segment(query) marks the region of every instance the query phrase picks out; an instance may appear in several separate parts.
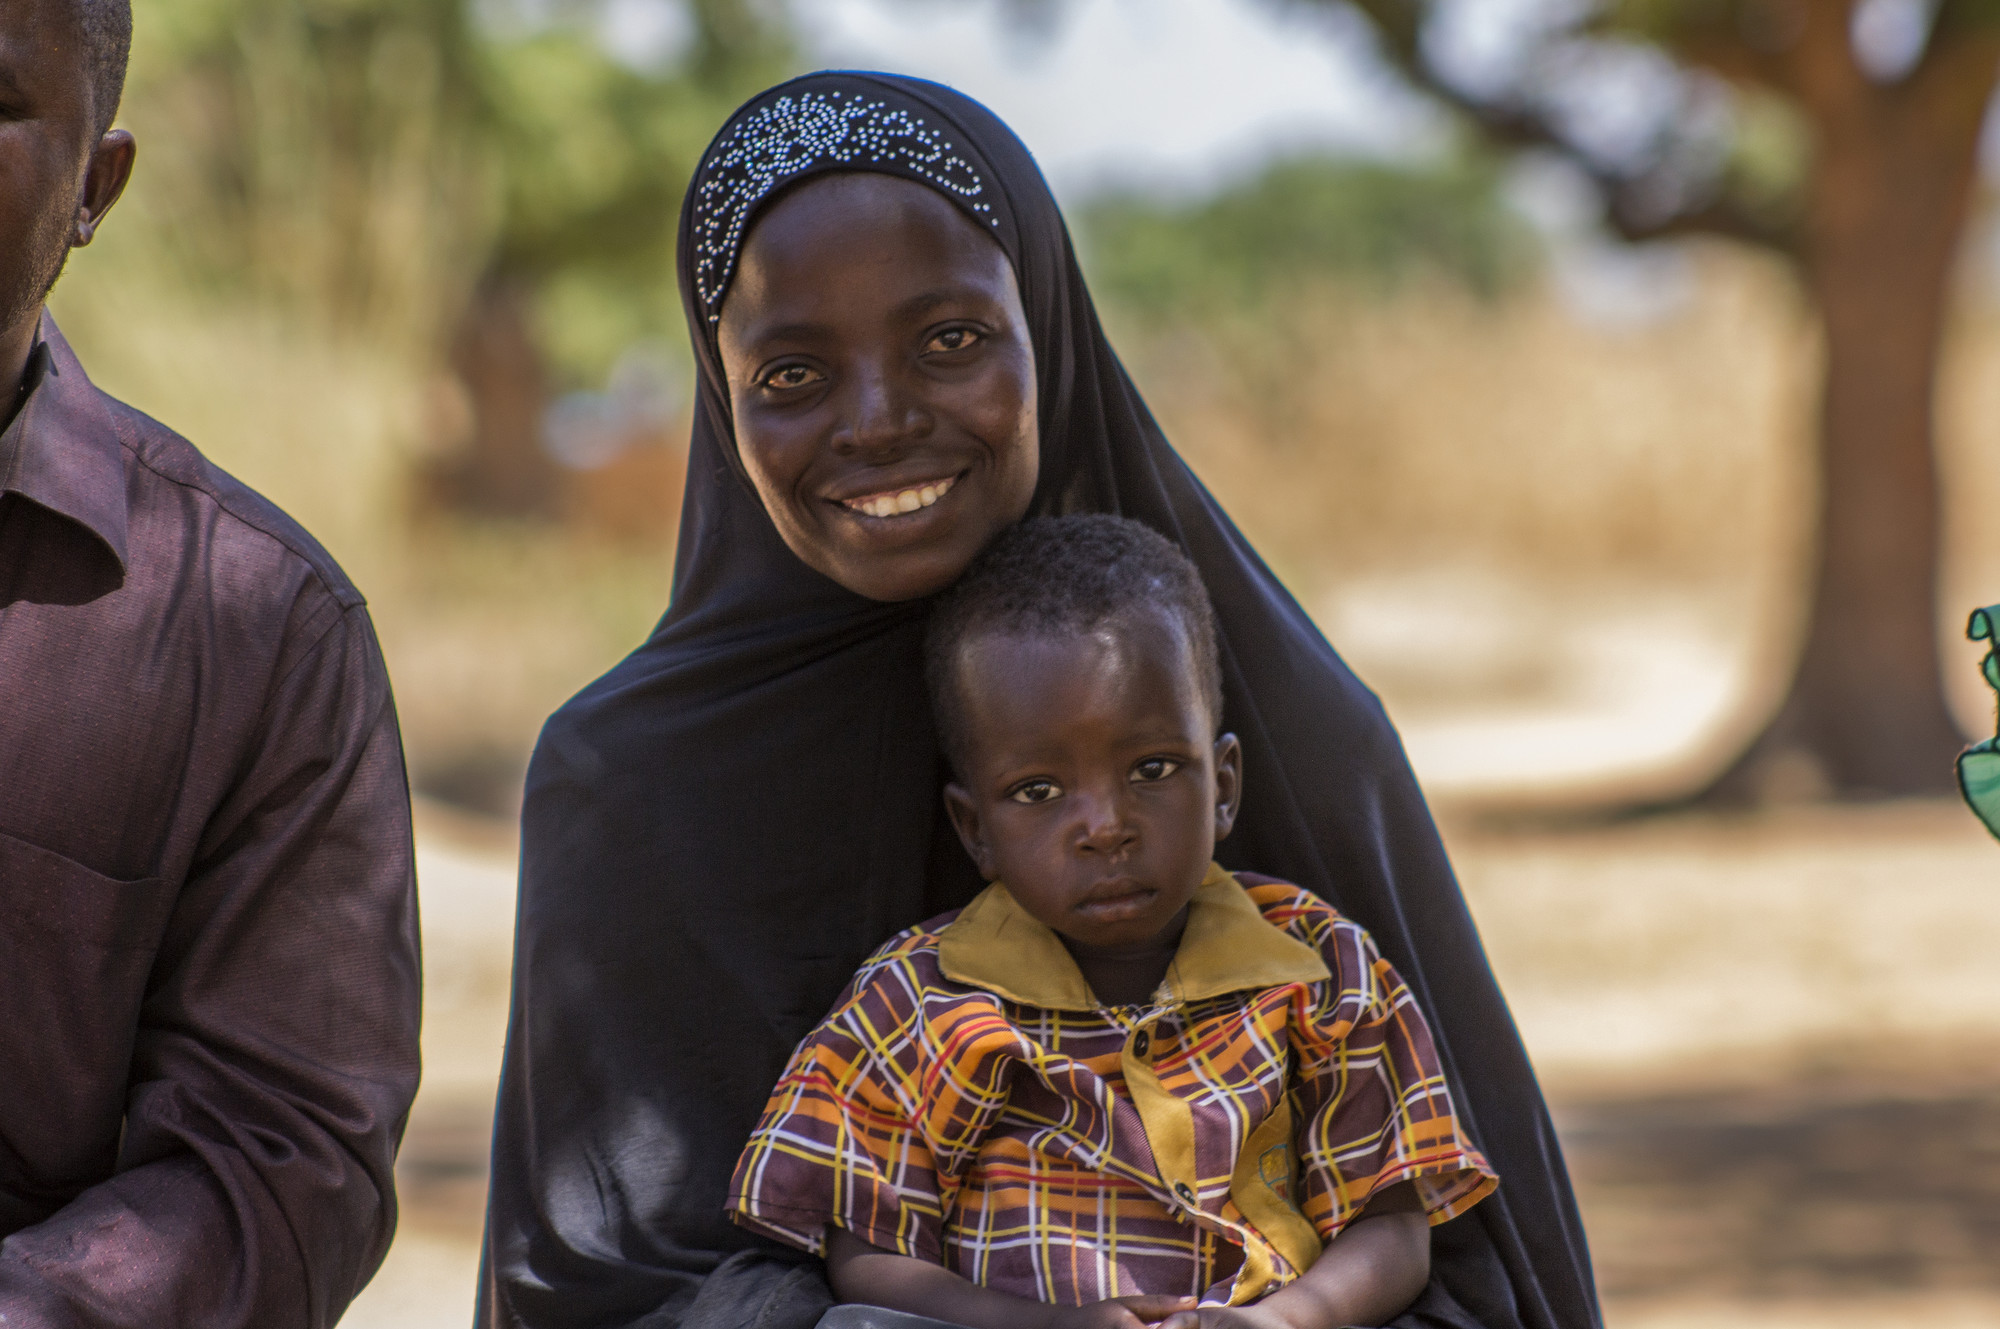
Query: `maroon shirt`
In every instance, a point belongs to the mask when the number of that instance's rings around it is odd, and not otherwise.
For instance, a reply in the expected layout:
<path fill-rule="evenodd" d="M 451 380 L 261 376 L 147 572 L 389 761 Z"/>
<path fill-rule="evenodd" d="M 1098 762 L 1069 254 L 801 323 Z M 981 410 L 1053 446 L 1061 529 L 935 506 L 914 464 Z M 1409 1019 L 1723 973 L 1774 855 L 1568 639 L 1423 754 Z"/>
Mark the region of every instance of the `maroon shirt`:
<path fill-rule="evenodd" d="M 306 532 L 162 426 L 94 389 L 52 321 L 45 320 L 22 409 L 0 437 L 0 1238 L 0 1321 L 9 1329 L 81 1326 L 328 1326 L 379 1264 L 394 1228 L 392 1161 L 418 1078 L 419 974 L 415 885 L 406 782 L 388 681 L 361 596 Z"/>

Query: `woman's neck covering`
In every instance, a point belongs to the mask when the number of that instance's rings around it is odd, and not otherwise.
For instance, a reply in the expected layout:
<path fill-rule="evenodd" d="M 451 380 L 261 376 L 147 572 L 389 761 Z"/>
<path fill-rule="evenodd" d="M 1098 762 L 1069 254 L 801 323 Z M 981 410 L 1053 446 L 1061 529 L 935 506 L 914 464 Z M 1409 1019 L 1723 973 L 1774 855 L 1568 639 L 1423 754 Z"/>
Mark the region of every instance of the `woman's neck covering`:
<path fill-rule="evenodd" d="M 1466 1127 L 1504 1179 L 1495 1197 L 1435 1233 L 1433 1283 L 1400 1325 L 1587 1329 L 1600 1321 L 1582 1232 L 1548 1113 L 1396 734 L 1382 711 L 1167 443 L 1102 333 L 1058 209 L 1026 147 L 987 109 L 943 86 L 895 76 L 838 71 L 799 78 L 755 97 L 724 126 L 688 193 L 680 225 L 680 280 L 700 378 L 672 604 L 648 641 L 548 721 L 528 776 L 512 1022 L 496 1128 L 481 1325 L 808 1329 L 828 1298 L 818 1266 L 729 1225 L 721 1207 L 734 1160 L 792 1047 L 830 1006 L 862 958 L 897 930 L 968 901 L 980 885 L 942 813 L 943 768 L 924 693 L 919 652 L 926 605 L 871 603 L 804 566 L 783 543 L 752 492 L 737 454 L 712 319 L 757 212 L 796 183 L 833 170 L 877 170 L 926 182 L 984 225 L 1008 253 L 1019 283 L 1037 359 L 1042 457 L 1035 512 L 1109 511 L 1140 519 L 1180 543 L 1202 572 L 1216 605 L 1225 677 L 1225 723 L 1244 740 L 1245 808 L 1220 860 L 1298 882 L 1368 928 L 1429 1013 Z"/>

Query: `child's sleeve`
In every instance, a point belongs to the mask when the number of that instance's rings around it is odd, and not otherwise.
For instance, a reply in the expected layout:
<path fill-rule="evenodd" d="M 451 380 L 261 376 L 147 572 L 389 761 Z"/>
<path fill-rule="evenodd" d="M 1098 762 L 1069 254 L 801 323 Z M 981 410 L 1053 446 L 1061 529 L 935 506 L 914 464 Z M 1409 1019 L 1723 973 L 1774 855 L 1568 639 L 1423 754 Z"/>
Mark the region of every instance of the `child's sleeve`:
<path fill-rule="evenodd" d="M 1326 1241 L 1359 1214 L 1376 1191 L 1410 1180 L 1433 1226 L 1465 1212 L 1497 1187 L 1498 1178 L 1481 1154 L 1462 1136 L 1429 1028 L 1407 987 L 1361 927 L 1335 916 L 1317 939 L 1332 977 L 1316 988 L 1295 1039 L 1302 1211 Z"/>
<path fill-rule="evenodd" d="M 826 1227 L 840 1226 L 876 1246 L 940 1263 L 943 1198 L 934 1159 L 919 1127 L 925 1054 L 923 985 L 912 976 L 907 958 L 889 954 L 871 959 L 825 1021 L 794 1052 L 737 1164 L 726 1209 L 735 1223 L 824 1256 Z"/>

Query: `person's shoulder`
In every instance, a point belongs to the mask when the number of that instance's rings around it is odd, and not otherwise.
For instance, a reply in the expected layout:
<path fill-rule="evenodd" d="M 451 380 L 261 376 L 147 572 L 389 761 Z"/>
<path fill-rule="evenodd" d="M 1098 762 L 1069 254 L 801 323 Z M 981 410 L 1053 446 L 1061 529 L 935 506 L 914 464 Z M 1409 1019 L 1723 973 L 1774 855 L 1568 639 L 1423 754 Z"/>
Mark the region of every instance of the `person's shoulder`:
<path fill-rule="evenodd" d="M 1348 964 L 1351 956 L 1374 950 L 1373 940 L 1360 924 L 1340 913 L 1324 900 L 1291 882 L 1250 871 L 1232 873 L 1268 923 L 1322 952 L 1331 966 L 1336 958 Z"/>
<path fill-rule="evenodd" d="M 339 613 L 364 605 L 364 598 L 325 548 L 285 511 L 208 459 L 192 442 L 160 421 L 100 390 L 99 394 L 136 476 L 133 490 L 143 504 L 148 496 L 180 501 L 182 508 L 210 526 L 215 545 L 213 562 L 279 569 L 294 575 L 262 580 L 238 579 L 231 589 L 238 593 L 291 594 L 324 601 L 324 608 Z"/>
<path fill-rule="evenodd" d="M 884 1001 L 899 1009 L 923 1009 L 927 1022 L 953 1024 L 965 1019 L 1004 1014 L 1007 1005 L 993 991 L 946 975 L 939 947 L 946 930 L 962 911 L 954 909 L 899 932 L 877 947 L 858 967 L 849 990 L 855 1001 Z"/>
<path fill-rule="evenodd" d="M 700 729 L 696 714 L 679 705 L 670 680 L 673 662 L 655 634 L 567 699 L 548 716 L 538 736 L 528 778 L 528 797 L 532 804 L 540 791 L 568 790 L 601 802 L 607 779 L 621 792 L 630 786 L 630 772 L 662 769 L 688 759 L 687 731 Z"/>
<path fill-rule="evenodd" d="M 1296 935 L 1312 931 L 1322 931 L 1344 921 L 1339 913 L 1323 900 L 1302 888 L 1283 879 L 1249 871 L 1239 871 L 1232 874 L 1266 920 L 1282 930 Z"/>
<path fill-rule="evenodd" d="M 855 983 L 857 989 L 878 982 L 893 981 L 901 985 L 915 985 L 928 995 L 957 987 L 943 975 L 938 949 L 944 929 L 956 918 L 959 911 L 954 910 L 899 932 L 878 946 L 862 963 L 856 972 Z"/>
<path fill-rule="evenodd" d="M 947 1028 L 960 1027 L 969 1015 L 989 1013 L 993 1003 L 989 994 L 954 982 L 943 973 L 938 952 L 939 933 L 952 914 L 897 933 L 875 949 L 857 968 L 848 986 L 811 1037 L 870 1045 L 880 1041 L 884 1031 L 916 1029 L 924 1031 L 915 1044 L 931 1047 Z M 900 1033 L 892 1041 L 904 1045 Z"/>

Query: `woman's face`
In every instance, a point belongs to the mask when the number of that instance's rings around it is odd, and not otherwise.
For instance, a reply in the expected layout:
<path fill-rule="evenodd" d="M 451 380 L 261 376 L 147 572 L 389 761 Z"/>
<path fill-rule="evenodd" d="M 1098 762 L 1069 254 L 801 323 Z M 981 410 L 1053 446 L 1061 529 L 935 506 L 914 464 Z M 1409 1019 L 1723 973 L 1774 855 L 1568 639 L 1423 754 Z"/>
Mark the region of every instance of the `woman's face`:
<path fill-rule="evenodd" d="M 814 180 L 775 204 L 750 230 L 721 314 L 717 340 L 732 399 L 738 449 L 761 501 L 786 543 L 805 563 L 859 594 L 884 602 L 920 598 L 950 585 L 993 537 L 1025 515 L 1037 482 L 1039 455 L 1034 358 L 1014 272 L 1002 248 L 946 200 L 922 185 L 878 173 L 851 173 Z"/>

